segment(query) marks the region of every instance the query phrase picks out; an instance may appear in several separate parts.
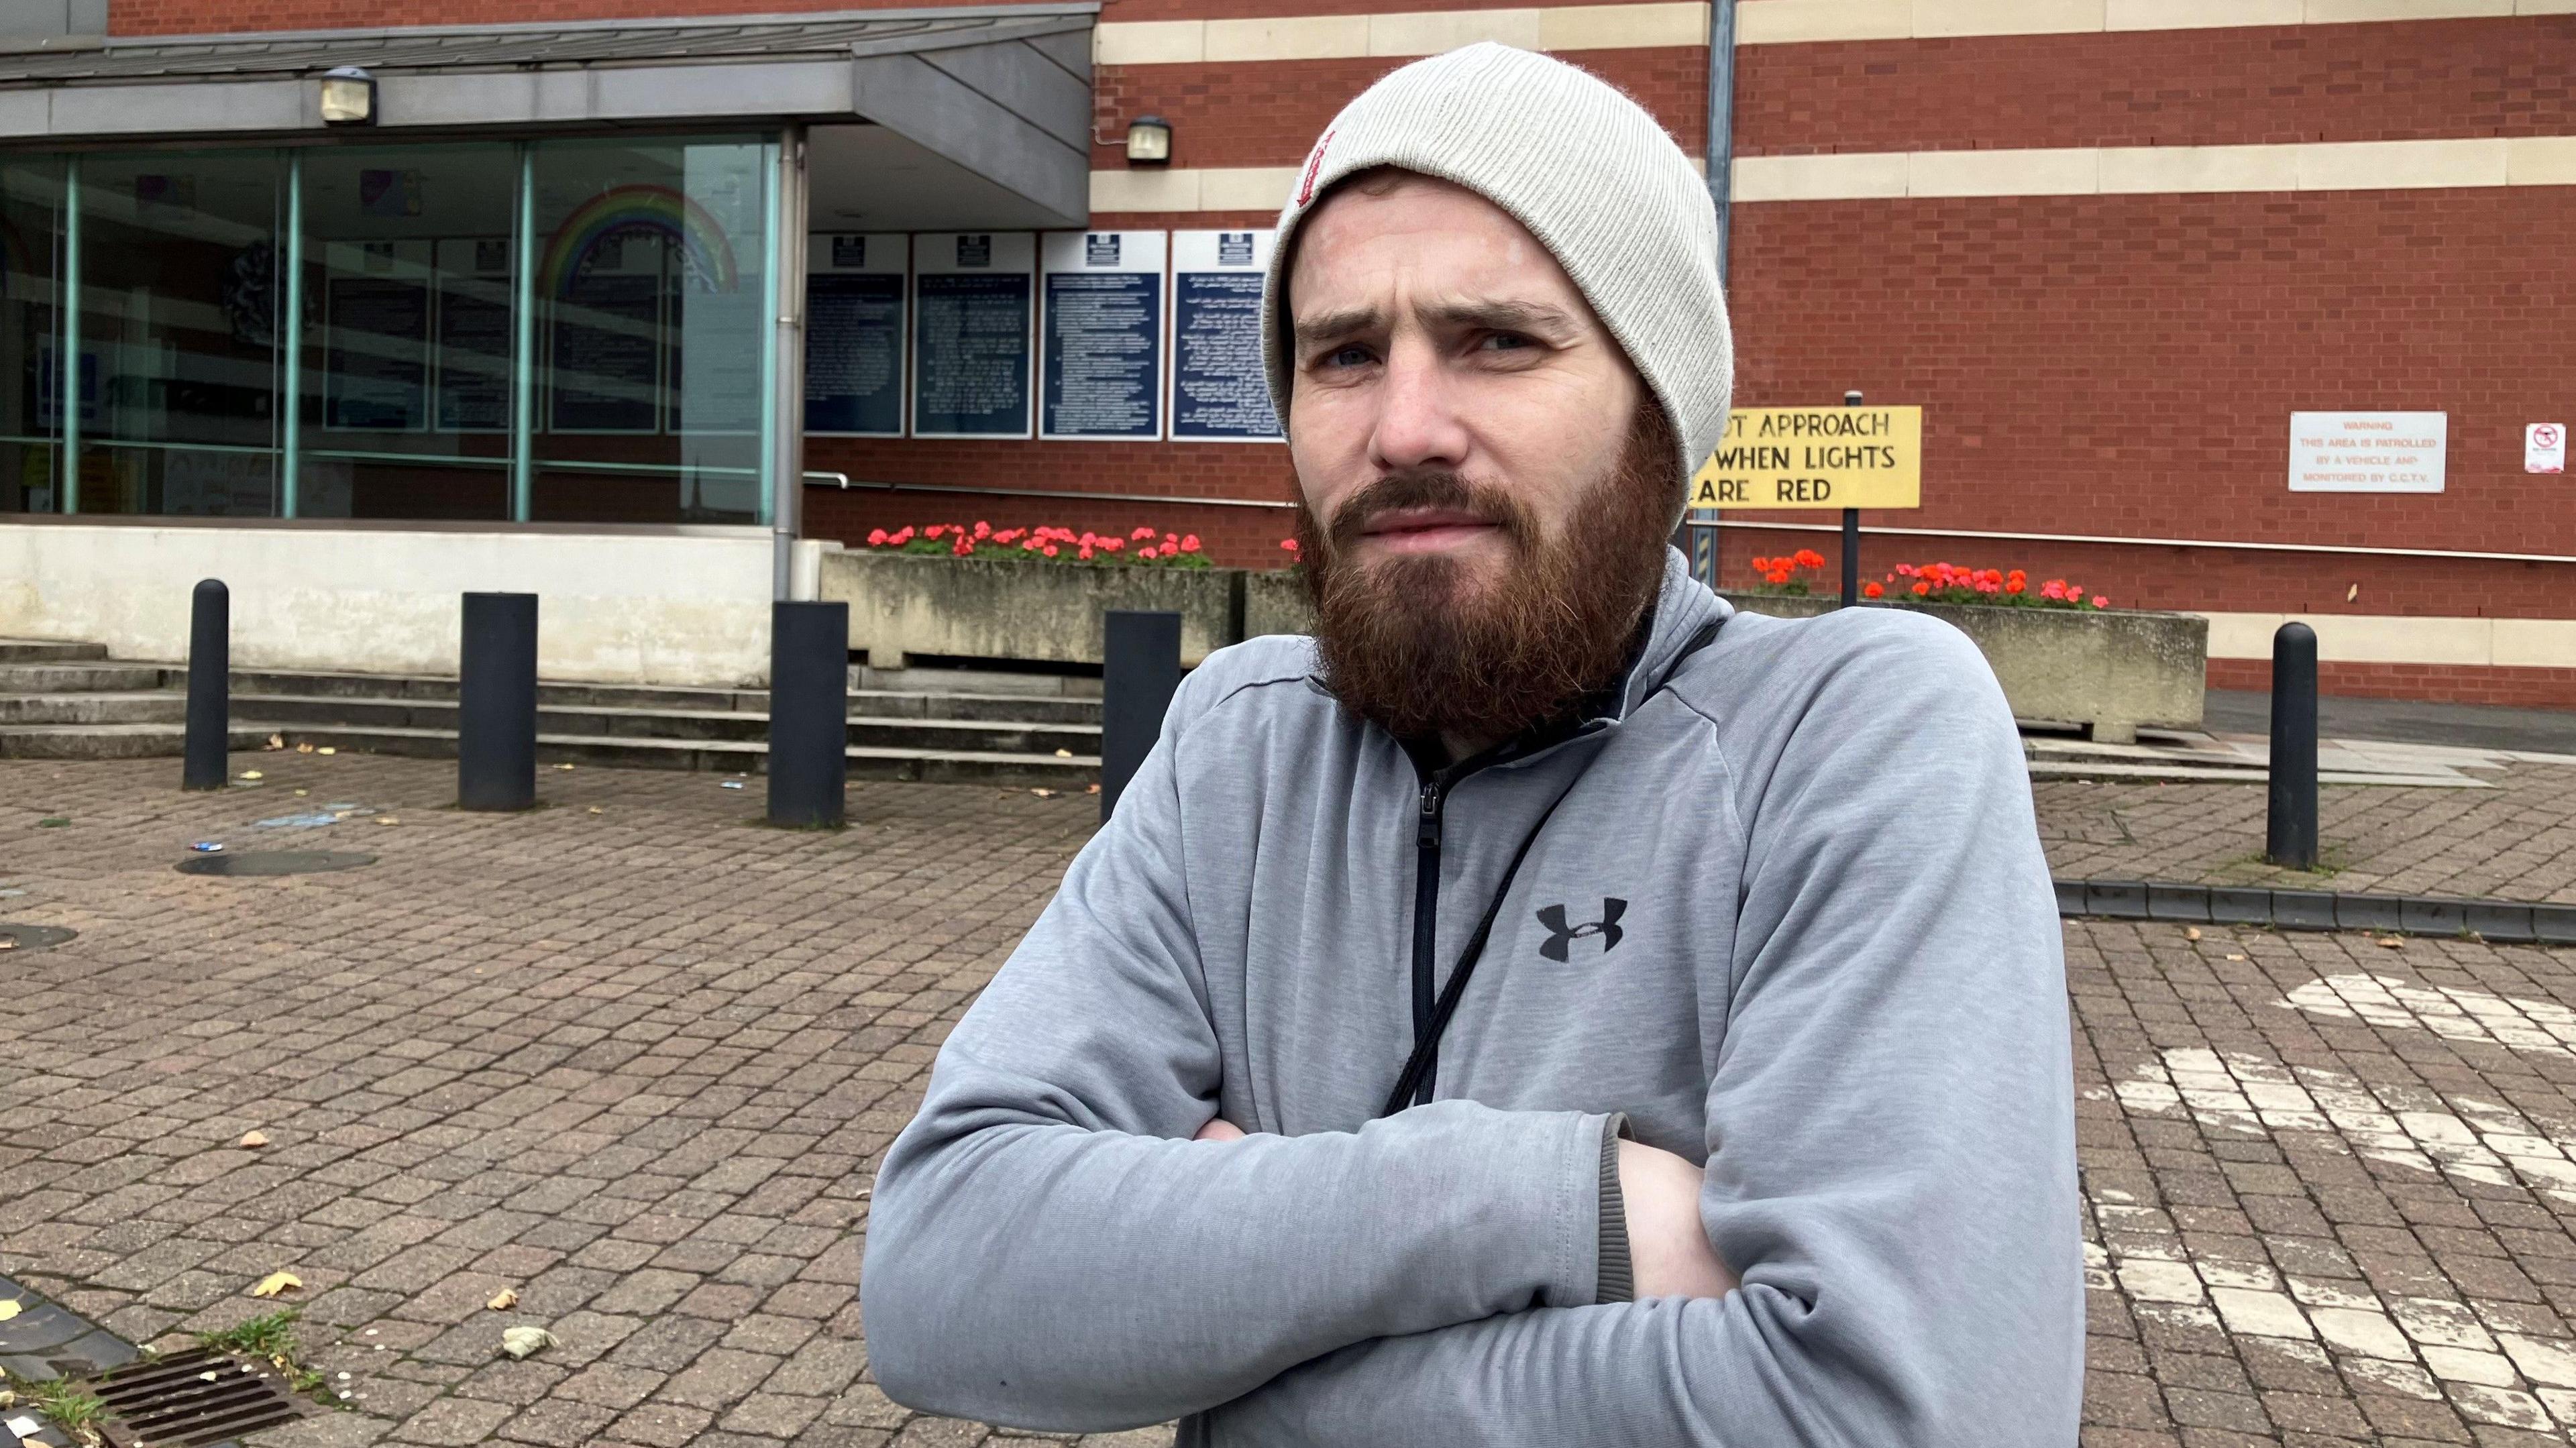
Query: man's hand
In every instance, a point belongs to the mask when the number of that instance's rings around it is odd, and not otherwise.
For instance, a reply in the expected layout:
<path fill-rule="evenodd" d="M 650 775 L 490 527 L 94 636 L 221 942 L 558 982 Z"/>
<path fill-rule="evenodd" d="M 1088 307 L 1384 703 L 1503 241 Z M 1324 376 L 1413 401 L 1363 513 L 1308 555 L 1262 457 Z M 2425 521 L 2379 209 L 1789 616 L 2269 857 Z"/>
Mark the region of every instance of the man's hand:
<path fill-rule="evenodd" d="M 1192 1138 L 1198 1141 L 1230 1141 L 1243 1139 L 1247 1134 L 1240 1127 L 1220 1117 L 1210 1119 Z"/>
<path fill-rule="evenodd" d="M 1619 1178 L 1633 1273 L 1633 1296 L 1639 1300 L 1660 1297 L 1721 1297 L 1738 1285 L 1738 1280 L 1716 1253 L 1706 1235 L 1697 1207 L 1704 1182 L 1703 1169 L 1674 1153 L 1626 1139 L 1617 1142 Z"/>

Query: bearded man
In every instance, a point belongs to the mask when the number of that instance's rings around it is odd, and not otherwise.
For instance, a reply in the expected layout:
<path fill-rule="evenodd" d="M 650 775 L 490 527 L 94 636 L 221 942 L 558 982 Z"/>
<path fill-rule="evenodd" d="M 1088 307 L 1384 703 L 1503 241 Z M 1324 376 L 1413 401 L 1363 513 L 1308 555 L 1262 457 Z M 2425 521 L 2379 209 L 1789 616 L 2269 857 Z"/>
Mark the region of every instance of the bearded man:
<path fill-rule="evenodd" d="M 923 1108 L 882 1164 L 862 1280 L 871 1366 L 888 1396 L 921 1409 L 1041 1429 L 1101 1431 L 1181 1417 L 1184 1444 L 2070 1445 L 2076 1437 L 2083 1317 L 2069 1044 L 2059 929 L 2013 720 L 1979 653 L 1947 626 L 1893 609 L 1852 609 L 1800 623 L 1732 613 L 1667 548 L 1689 473 L 1722 434 L 1732 371 L 1712 206 L 1694 167 L 1646 113 L 1603 82 L 1548 58 L 1484 44 L 1401 68 L 1352 103 L 1310 153 L 1267 280 L 1265 346 L 1299 488 L 1317 637 L 1259 639 L 1213 655 L 1183 684 L 1152 754 L 1037 924 L 941 1048 Z"/>

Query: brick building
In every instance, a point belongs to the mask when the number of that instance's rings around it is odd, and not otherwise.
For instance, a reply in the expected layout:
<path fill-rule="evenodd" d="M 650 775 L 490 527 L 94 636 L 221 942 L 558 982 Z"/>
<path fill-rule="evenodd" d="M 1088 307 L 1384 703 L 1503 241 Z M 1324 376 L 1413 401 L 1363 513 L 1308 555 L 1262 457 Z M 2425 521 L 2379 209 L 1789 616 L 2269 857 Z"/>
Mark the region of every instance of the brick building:
<path fill-rule="evenodd" d="M 2576 521 L 2563 476 L 2525 471 L 2526 427 L 2576 422 L 2576 249 L 2576 4 L 2568 0 L 1741 0 L 1719 18 L 1734 44 L 1711 55 L 1712 7 L 1687 1 L 1496 8 L 1434 0 L 1117 0 L 1088 5 L 858 10 L 846 0 L 406 0 L 404 26 L 453 28 L 439 45 L 487 44 L 479 68 L 405 50 L 384 6 L 341 0 L 40 0 L 21 51 L 0 57 L 0 128 L 21 171 L 53 155 L 139 144 L 82 120 L 85 88 L 167 84 L 193 46 L 238 89 L 258 77 L 307 86 L 326 60 L 383 74 L 389 131 L 425 85 L 494 98 L 493 114 L 448 113 L 421 138 L 545 150 L 641 127 L 695 127 L 811 158 L 761 239 L 788 304 L 833 234 L 909 235 L 915 272 L 963 232 L 1184 235 L 1266 231 L 1310 140 L 1352 93 L 1401 60 L 1485 37 L 1555 51 L 1629 90 L 1697 157 L 1725 155 L 1741 404 L 1832 404 L 1848 389 L 1925 408 L 1923 508 L 1866 516 L 1865 571 L 1936 557 L 2075 577 L 2120 604 L 2210 613 L 2216 685 L 2258 683 L 2270 628 L 2292 613 L 2318 622 L 2330 690 L 2576 706 Z M 859 437 L 790 414 L 723 446 L 684 439 L 550 442 L 557 382 L 520 383 L 518 437 L 449 448 L 481 453 L 483 514 L 523 528 L 690 526 L 856 540 L 872 527 L 954 519 L 1193 530 L 1226 562 L 1269 562 L 1286 527 L 1287 463 L 1276 443 L 1175 440 L 1170 392 L 1147 440 L 1048 437 L 1033 395 L 1008 436 L 925 437 L 916 362 L 903 436 Z M 2443 415 L 2436 491 L 2294 491 L 2292 413 Z M 687 26 L 733 14 L 774 52 L 857 58 L 884 73 L 828 94 L 724 81 Z M 52 460 L 0 468 L 0 508 L 45 512 L 8 478 L 86 478 L 49 381 L 24 389 L 17 443 Z M 1830 514 L 1727 514 L 1718 556 L 1735 581 L 1750 553 L 1839 547 Z M 964 108 L 944 118 L 896 73 L 920 26 L 999 25 L 973 64 L 929 59 Z M 704 93 L 630 116 L 596 97 L 657 66 Z M 289 150 L 333 138 L 285 101 L 235 139 Z M 1131 164 L 1124 141 L 1140 116 L 1169 124 L 1169 161 Z M 629 464 L 662 481 L 614 500 L 583 480 Z M 592 100 L 522 99 L 500 79 L 588 85 Z M 1033 52 L 1078 81 L 1088 112 L 1067 126 L 1060 78 L 1032 73 Z M 666 165 L 674 176 L 778 163 L 712 153 Z M 276 467 L 267 516 L 294 512 L 279 495 L 328 445 Z M 558 360 L 554 312 L 522 359 Z M 360 457 L 351 515 L 365 515 L 369 461 Z M 533 205 L 516 235 L 562 228 Z M 326 381 L 302 411 L 334 406 Z"/>

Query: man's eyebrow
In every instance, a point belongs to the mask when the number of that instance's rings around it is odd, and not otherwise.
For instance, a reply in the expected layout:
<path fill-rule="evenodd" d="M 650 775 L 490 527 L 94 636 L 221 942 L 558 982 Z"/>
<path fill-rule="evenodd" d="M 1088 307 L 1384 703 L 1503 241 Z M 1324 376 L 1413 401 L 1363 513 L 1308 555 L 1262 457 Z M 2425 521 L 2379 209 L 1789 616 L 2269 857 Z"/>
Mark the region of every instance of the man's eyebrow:
<path fill-rule="evenodd" d="M 1536 302 L 1495 300 L 1442 303 L 1419 309 L 1418 315 L 1428 324 L 1449 329 L 1472 329 L 1565 335 L 1579 330 L 1575 318 L 1563 308 Z M 1320 313 L 1293 322 L 1294 341 L 1302 347 L 1383 328 L 1385 313 L 1375 306 L 1361 306 Z"/>
<path fill-rule="evenodd" d="M 1563 309 L 1542 303 L 1499 300 L 1440 304 L 1422 310 L 1424 320 L 1441 326 L 1499 331 L 1555 333 L 1560 335 L 1577 330 L 1574 318 Z"/>
<path fill-rule="evenodd" d="M 1294 341 L 1302 346 L 1345 337 L 1382 327 L 1384 313 L 1374 306 L 1357 306 L 1298 318 L 1292 323 Z"/>

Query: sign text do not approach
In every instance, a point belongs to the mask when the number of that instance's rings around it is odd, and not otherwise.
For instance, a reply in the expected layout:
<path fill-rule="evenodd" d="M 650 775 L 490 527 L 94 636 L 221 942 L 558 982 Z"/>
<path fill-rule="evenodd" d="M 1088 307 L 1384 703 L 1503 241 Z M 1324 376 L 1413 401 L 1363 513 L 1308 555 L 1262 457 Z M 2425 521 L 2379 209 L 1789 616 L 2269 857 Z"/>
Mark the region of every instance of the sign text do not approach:
<path fill-rule="evenodd" d="M 1912 509 L 1920 506 L 1922 408 L 1918 406 L 1745 408 L 1732 412 L 1723 442 L 1694 476 L 1690 504 L 1693 509 Z"/>

